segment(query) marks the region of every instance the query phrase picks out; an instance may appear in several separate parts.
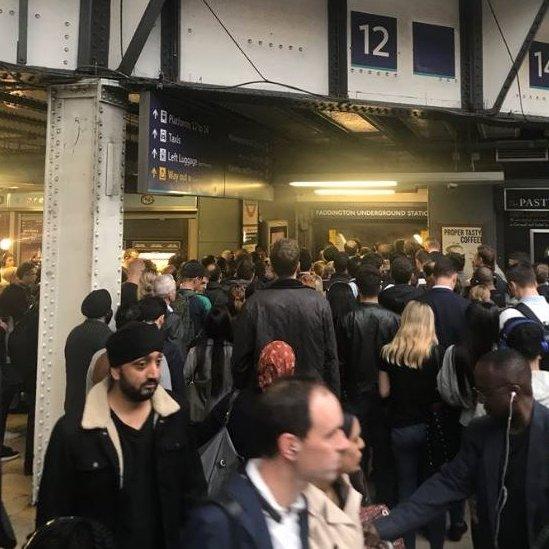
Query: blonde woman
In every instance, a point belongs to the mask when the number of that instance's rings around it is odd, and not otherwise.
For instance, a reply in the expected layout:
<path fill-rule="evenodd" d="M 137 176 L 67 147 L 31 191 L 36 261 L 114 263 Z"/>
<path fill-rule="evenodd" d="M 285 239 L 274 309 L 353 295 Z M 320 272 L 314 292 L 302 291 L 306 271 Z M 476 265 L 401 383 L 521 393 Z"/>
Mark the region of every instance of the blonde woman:
<path fill-rule="evenodd" d="M 436 338 L 434 316 L 431 308 L 426 304 L 410 300 L 402 314 L 400 327 L 391 343 L 384 346 L 381 351 L 381 363 L 379 377 L 379 389 L 381 397 L 389 399 L 389 412 L 391 431 L 391 439 L 397 467 L 400 502 L 406 501 L 414 492 L 421 482 L 420 471 L 427 444 L 428 424 L 432 404 L 437 400 L 437 375 L 441 366 L 443 354 Z M 432 548 L 443 546 L 445 532 L 444 515 L 429 525 L 429 539 Z M 404 536 L 406 549 L 415 549 L 415 532 Z"/>

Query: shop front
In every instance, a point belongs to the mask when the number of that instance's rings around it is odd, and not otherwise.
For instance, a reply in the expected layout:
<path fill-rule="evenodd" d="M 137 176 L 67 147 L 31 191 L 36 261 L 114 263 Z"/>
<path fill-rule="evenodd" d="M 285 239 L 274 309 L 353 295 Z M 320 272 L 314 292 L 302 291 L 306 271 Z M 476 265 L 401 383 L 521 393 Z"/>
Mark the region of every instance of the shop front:
<path fill-rule="evenodd" d="M 503 191 L 504 221 L 504 231 L 505 247 L 508 252 L 519 251 L 528 253 L 532 262 L 549 262 L 549 187 L 528 183 L 524 183 L 520 186 L 511 182 Z"/>

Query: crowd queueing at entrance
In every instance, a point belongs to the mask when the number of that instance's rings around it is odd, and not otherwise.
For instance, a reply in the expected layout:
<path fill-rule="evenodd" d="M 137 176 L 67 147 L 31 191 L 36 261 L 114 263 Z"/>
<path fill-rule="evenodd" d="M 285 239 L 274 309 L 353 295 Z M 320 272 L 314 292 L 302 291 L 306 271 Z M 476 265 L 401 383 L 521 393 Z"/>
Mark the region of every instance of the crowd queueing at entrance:
<path fill-rule="evenodd" d="M 227 251 L 195 261 L 175 254 L 163 270 L 131 248 L 124 255 L 121 301 L 115 312 L 108 290 L 94 290 L 80 304 L 84 320 L 66 338 L 66 411 L 51 433 L 39 486 L 35 532 L 26 543 L 29 549 L 49 548 L 348 549 L 391 547 L 414 549 L 417 535 L 426 538 L 433 549 L 469 535 L 474 549 L 549 549 L 549 269 L 547 263 L 532 265 L 525 253 L 511 253 L 503 273 L 492 248 L 481 245 L 473 259 L 473 276 L 464 275 L 465 254 L 458 245 L 445 250 L 432 238 L 420 245 L 414 240 L 364 246 L 357 240 L 347 241 L 343 250 L 329 244 L 315 257 L 292 239 L 280 239 L 269 249 Z M 0 296 L 1 329 L 8 355 L 2 362 L 15 369 L 32 405 L 36 378 L 38 264 L 20 264 Z M 2 390 L 2 435 L 16 383 L 8 383 L 12 393 Z M 3 446 L 2 456 L 11 459 L 13 450 Z"/>

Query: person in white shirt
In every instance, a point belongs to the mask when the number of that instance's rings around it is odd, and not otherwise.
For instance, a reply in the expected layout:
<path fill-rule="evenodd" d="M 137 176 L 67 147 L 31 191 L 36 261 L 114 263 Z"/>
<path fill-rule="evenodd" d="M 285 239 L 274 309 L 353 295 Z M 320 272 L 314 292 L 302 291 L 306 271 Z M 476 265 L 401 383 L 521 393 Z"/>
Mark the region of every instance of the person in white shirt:
<path fill-rule="evenodd" d="M 536 276 L 534 270 L 530 265 L 520 263 L 508 269 L 507 274 L 508 288 L 512 297 L 518 299 L 518 304 L 514 307 L 510 307 L 502 311 L 499 322 L 501 331 L 508 320 L 512 318 L 529 316 L 525 312 L 524 306 L 530 310 L 541 323 L 549 324 L 549 303 L 538 292 Z"/>
<path fill-rule="evenodd" d="M 545 341 L 543 329 L 540 324 L 532 320 L 521 318 L 514 318 L 509 320 L 504 329 L 505 338 L 505 342 L 508 347 L 514 349 L 524 356 L 529 362 L 532 373 L 532 388 L 534 399 L 549 408 L 549 371 L 540 370 L 540 364 L 542 355 L 549 354 L 549 343 Z"/>
<path fill-rule="evenodd" d="M 243 474 L 235 474 L 228 483 L 225 496 L 216 504 L 207 504 L 196 509 L 191 515 L 182 538 L 182 547 L 189 549 L 202 549 L 271 547 L 275 549 L 306 549 L 308 545 L 307 503 L 302 493 L 309 482 L 334 482 L 339 475 L 343 454 L 350 444 L 343 432 L 343 413 L 338 400 L 332 392 L 320 382 L 285 378 L 278 380 L 259 396 L 254 412 L 254 434 L 258 458 L 249 461 Z"/>

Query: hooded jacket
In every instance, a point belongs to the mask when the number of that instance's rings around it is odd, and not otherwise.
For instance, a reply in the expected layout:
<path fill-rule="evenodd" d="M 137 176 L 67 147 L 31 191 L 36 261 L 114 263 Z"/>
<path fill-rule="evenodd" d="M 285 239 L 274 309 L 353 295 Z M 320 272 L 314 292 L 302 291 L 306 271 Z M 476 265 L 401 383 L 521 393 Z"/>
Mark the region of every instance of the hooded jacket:
<path fill-rule="evenodd" d="M 64 415 L 57 423 L 52 433 L 46 454 L 37 503 L 37 527 L 53 518 L 64 516 L 81 516 L 97 520 L 115 533 L 120 513 L 119 496 L 124 483 L 124 459 L 121 442 L 112 418 L 107 396 L 110 380 L 107 378 L 92 388 L 87 397 L 83 414 L 79 420 Z M 205 495 L 206 487 L 201 463 L 188 431 L 189 411 L 183 408 L 159 385 L 151 400 L 154 413 L 154 451 L 155 471 L 165 548 L 170 549 L 178 546 L 178 536 L 190 507 Z"/>

